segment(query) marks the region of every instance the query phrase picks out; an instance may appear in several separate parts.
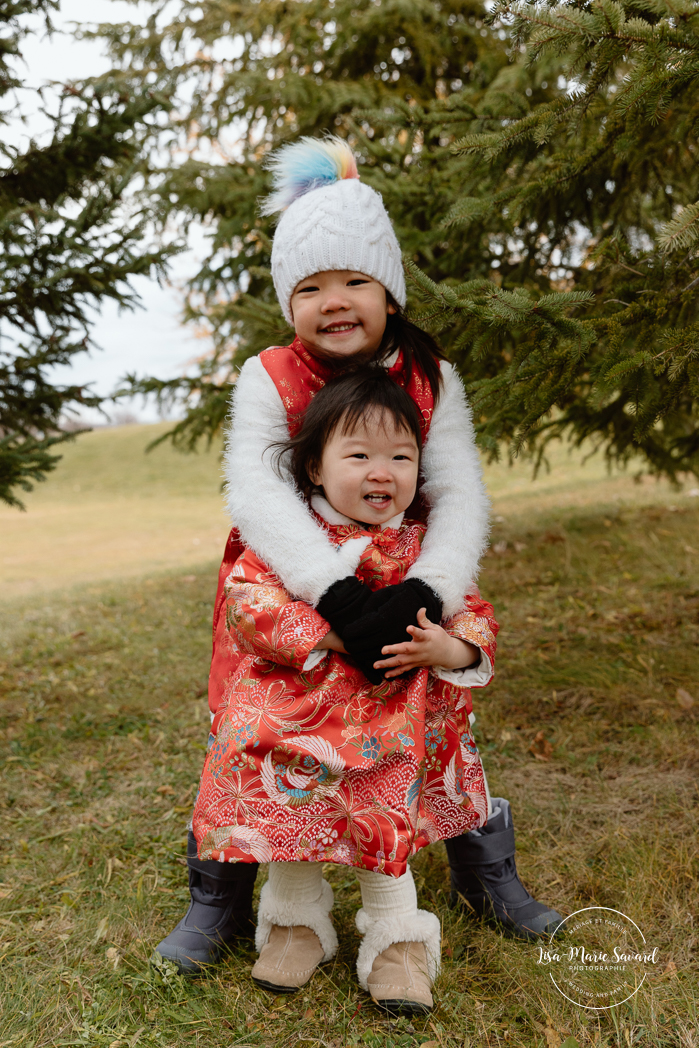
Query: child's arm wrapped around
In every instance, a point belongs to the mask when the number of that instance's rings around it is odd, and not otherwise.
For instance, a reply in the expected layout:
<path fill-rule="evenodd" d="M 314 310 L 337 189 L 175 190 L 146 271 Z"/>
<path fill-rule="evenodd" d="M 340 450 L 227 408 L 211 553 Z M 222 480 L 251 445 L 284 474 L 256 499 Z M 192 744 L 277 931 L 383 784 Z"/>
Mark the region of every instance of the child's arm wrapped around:
<path fill-rule="evenodd" d="M 340 547 L 333 545 L 324 530 L 318 525 L 305 501 L 283 469 L 275 470 L 273 442 L 286 440 L 289 434 L 286 409 L 259 356 L 245 362 L 236 384 L 226 457 L 227 504 L 231 517 L 243 540 L 282 582 L 289 594 L 313 606 L 333 583 L 355 573 L 362 550 L 349 543 Z"/>
<path fill-rule="evenodd" d="M 308 507 L 287 476 L 275 472 L 271 444 L 288 436 L 287 412 L 275 386 L 258 357 L 246 362 L 238 379 L 226 459 L 228 508 L 244 542 L 276 573 L 290 593 L 315 607 L 331 585 L 355 573 L 360 553 L 349 544 L 336 548 L 313 518 Z M 424 495 L 430 506 L 428 530 L 421 555 L 409 572 L 409 579 L 422 581 L 439 597 L 446 617 L 460 610 L 463 593 L 471 589 L 487 539 L 489 505 L 482 478 L 471 417 L 460 378 L 451 365 L 442 364 L 443 387 L 423 450 Z M 406 621 L 414 621 L 415 607 Z M 391 609 L 384 607 L 387 618 Z"/>

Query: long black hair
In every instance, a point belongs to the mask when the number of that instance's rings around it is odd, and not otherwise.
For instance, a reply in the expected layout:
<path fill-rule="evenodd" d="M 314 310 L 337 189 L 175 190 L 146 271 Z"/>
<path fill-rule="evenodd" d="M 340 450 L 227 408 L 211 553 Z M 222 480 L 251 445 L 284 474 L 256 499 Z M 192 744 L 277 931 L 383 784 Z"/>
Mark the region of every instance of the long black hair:
<path fill-rule="evenodd" d="M 439 362 L 446 357 L 434 338 L 415 324 L 406 318 L 401 308 L 390 293 L 386 291 L 387 303 L 394 307 L 396 313 L 388 314 L 386 328 L 375 360 L 382 361 L 390 357 L 396 350 L 403 349 L 406 382 L 409 380 L 415 366 L 426 376 L 436 405 L 440 395 L 442 380 Z"/>
<path fill-rule="evenodd" d="M 273 444 L 275 466 L 280 473 L 282 463 L 289 470 L 297 488 L 307 501 L 318 488 L 313 479 L 319 471 L 325 447 L 338 428 L 343 435 L 352 433 L 372 416 L 378 415 L 384 423 L 387 415 L 392 419 L 396 428 L 414 436 L 419 453 L 422 448 L 421 418 L 418 408 L 408 393 L 389 377 L 385 368 L 377 364 L 359 366 L 326 383 L 313 398 L 305 412 L 300 432 L 288 440 Z"/>

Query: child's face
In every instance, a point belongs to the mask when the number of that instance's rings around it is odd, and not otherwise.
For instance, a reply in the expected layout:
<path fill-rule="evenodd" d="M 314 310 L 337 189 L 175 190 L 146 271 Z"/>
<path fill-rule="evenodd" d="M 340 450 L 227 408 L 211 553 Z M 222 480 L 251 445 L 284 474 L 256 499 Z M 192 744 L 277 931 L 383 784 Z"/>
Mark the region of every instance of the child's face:
<path fill-rule="evenodd" d="M 324 358 L 343 358 L 355 356 L 371 356 L 379 347 L 385 330 L 387 315 L 395 312 L 395 307 L 387 303 L 385 287 L 375 280 L 360 273 L 349 271 L 328 271 L 306 278 L 297 285 L 291 298 L 291 306 L 296 334 L 311 353 Z"/>
<path fill-rule="evenodd" d="M 408 508 L 414 497 L 417 484 L 419 464 L 419 452 L 414 436 L 402 428 L 398 429 L 392 416 L 387 413 L 369 419 L 366 425 L 360 424 L 353 433 L 342 434 L 339 427 L 326 444 L 317 476 L 311 479 L 323 489 L 327 500 L 335 510 L 355 520 L 369 524 L 384 524 L 394 516 Z"/>

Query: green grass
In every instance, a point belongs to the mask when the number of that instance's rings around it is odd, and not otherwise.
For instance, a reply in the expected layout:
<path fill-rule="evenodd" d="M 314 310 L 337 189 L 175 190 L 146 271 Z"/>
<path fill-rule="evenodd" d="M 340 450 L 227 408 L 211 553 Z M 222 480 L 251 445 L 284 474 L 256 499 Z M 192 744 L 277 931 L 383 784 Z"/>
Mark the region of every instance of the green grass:
<path fill-rule="evenodd" d="M 428 1021 L 392 1021 L 382 1016 L 355 984 L 354 968 L 358 939 L 352 920 L 360 899 L 351 870 L 329 868 L 337 899 L 334 913 L 341 944 L 337 959 L 297 996 L 275 999 L 254 988 L 248 975 L 255 955 L 245 943 L 209 977 L 191 980 L 149 968 L 151 949 L 182 915 L 186 903 L 185 826 L 202 760 L 208 721 L 205 698 L 215 562 L 181 574 L 46 593 L 7 604 L 0 611 L 0 694 L 4 756 L 0 873 L 1 1045 L 44 1046 L 268 1046 L 405 1048 L 431 1041 L 434 1048 L 515 1046 L 557 1048 L 570 1037 L 582 1046 L 690 1048 L 697 1043 L 698 832 L 699 588 L 699 505 L 672 494 L 657 506 L 620 498 L 608 487 L 602 507 L 580 498 L 580 482 L 563 478 L 571 490 L 554 507 L 528 493 L 497 506 L 508 518 L 497 525 L 482 579 L 482 593 L 494 602 L 502 628 L 496 682 L 476 697 L 477 733 L 493 792 L 510 797 L 515 813 L 521 874 L 534 893 L 565 912 L 595 904 L 615 907 L 632 917 L 662 956 L 657 971 L 631 1002 L 596 1018 L 562 999 L 537 965 L 534 948 L 508 940 L 448 910 L 444 846 L 425 848 L 413 863 L 422 904 L 444 920 L 444 967 L 435 990 L 438 1006 Z M 678 688 L 694 697 L 694 706 L 677 700 Z"/>

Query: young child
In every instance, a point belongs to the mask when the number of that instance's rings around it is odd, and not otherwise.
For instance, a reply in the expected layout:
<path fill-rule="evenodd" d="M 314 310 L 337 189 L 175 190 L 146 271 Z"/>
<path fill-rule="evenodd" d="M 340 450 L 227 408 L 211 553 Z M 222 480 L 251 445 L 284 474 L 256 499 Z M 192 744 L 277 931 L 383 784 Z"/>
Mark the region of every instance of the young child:
<path fill-rule="evenodd" d="M 214 740 L 205 765 L 192 821 L 201 859 L 224 863 L 269 862 L 269 878 L 261 893 L 255 944 L 260 954 L 251 974 L 258 985 L 275 993 L 292 992 L 306 984 L 319 964 L 334 957 L 338 942 L 329 914 L 334 894 L 321 875 L 324 861 L 357 866 L 363 903 L 356 924 L 364 935 L 357 966 L 360 985 L 389 1011 L 426 1012 L 432 1007 L 431 985 L 440 961 L 440 923 L 435 915 L 419 910 L 407 858 L 430 841 L 453 837 L 483 825 L 487 815 L 487 792 L 481 763 L 470 731 L 471 687 L 485 686 L 491 679 L 497 629 L 490 607 L 475 593 L 462 598 L 460 609 L 438 626 L 420 608 L 411 639 L 387 648 L 374 685 L 347 655 L 341 638 L 309 603 L 296 600 L 250 547 L 239 556 L 224 586 L 228 634 L 241 656 L 225 687 L 212 727 Z M 420 417 L 412 398 L 379 367 L 371 364 L 325 385 L 311 402 L 298 435 L 283 445 L 291 476 L 332 546 L 341 552 L 350 547 L 358 564 L 355 577 L 373 593 L 400 582 L 419 557 L 426 527 L 403 518 L 416 493 L 422 439 Z"/>
<path fill-rule="evenodd" d="M 281 150 L 274 161 L 275 192 L 264 210 L 283 210 L 273 242 L 272 275 L 284 315 L 297 331 L 291 346 L 271 348 L 244 363 L 236 385 L 226 461 L 228 504 L 235 525 L 224 553 L 214 614 L 214 644 L 209 684 L 209 703 L 213 717 L 240 654 L 231 648 L 226 619 L 224 584 L 244 546 L 255 552 L 294 597 L 311 605 L 329 622 L 366 676 L 376 682 L 383 647 L 405 641 L 423 606 L 434 623 L 457 612 L 472 586 L 487 538 L 488 510 L 471 420 L 460 378 L 443 358 L 433 339 L 402 316 L 406 293 L 399 245 L 379 194 L 358 179 L 353 154 L 342 139 L 305 140 Z M 420 414 L 423 446 L 419 492 L 406 516 L 428 524 L 419 555 L 400 582 L 372 592 L 355 575 L 361 554 L 354 543 L 334 544 L 289 479 L 274 470 L 269 444 L 295 435 L 314 395 L 345 366 L 370 361 L 380 364 L 414 401 Z M 487 826 L 448 841 L 453 905 L 461 904 L 523 939 L 551 933 L 563 918 L 531 897 L 517 877 L 514 832 L 508 801 L 495 797 Z M 226 945 L 251 927 L 254 865 L 218 863 L 198 858 L 192 834 L 188 842 L 191 904 L 183 920 L 155 949 L 187 972 L 217 961 Z"/>

